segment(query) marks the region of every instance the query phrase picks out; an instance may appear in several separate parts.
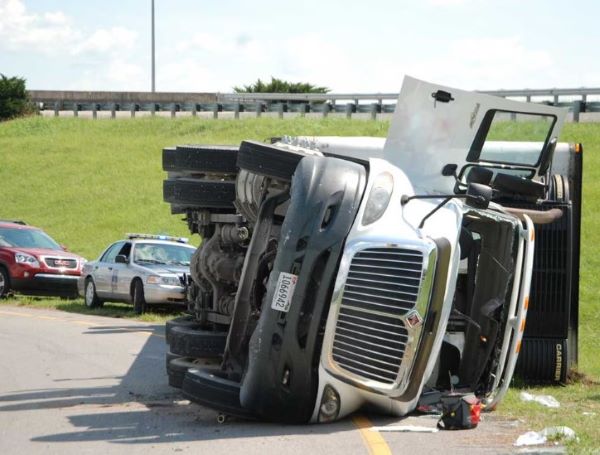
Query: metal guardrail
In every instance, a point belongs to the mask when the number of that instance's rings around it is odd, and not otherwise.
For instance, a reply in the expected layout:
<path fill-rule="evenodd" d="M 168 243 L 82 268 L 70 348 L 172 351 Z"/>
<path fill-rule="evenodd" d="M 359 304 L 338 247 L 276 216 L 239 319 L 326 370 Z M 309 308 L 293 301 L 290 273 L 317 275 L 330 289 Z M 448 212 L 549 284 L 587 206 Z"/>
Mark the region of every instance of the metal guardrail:
<path fill-rule="evenodd" d="M 182 93 L 114 92 L 30 91 L 31 98 L 42 111 L 53 111 L 56 116 L 65 111 L 71 111 L 76 116 L 83 111 L 91 112 L 94 119 L 98 112 L 108 111 L 113 119 L 119 111 L 128 111 L 133 118 L 138 111 L 149 112 L 153 115 L 159 112 L 170 112 L 172 118 L 179 112 L 189 112 L 194 116 L 202 112 L 209 112 L 213 118 L 218 118 L 221 112 L 233 113 L 234 118 L 239 118 L 242 112 L 250 112 L 259 117 L 262 113 L 276 113 L 280 117 L 289 112 L 304 115 L 310 113 L 318 113 L 325 117 L 331 113 L 342 114 L 349 118 L 358 113 L 368 114 L 371 119 L 376 119 L 379 113 L 393 113 L 398 93 L 371 93 L 361 94 L 353 93 L 321 94 L 241 93 Z M 573 122 L 579 122 L 581 113 L 600 112 L 600 101 L 588 101 L 588 97 L 600 94 L 600 88 L 575 88 L 571 89 L 537 89 L 481 91 L 481 93 L 568 108 L 572 113 Z"/>

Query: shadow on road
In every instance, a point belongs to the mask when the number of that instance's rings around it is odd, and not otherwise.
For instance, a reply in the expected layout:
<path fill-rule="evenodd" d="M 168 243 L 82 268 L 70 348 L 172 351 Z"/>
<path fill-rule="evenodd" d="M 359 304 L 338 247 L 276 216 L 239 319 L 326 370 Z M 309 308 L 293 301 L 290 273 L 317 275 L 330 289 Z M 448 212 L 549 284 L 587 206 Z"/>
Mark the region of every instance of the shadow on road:
<path fill-rule="evenodd" d="M 66 409 L 65 415 L 74 430 L 31 438 L 35 442 L 63 442 L 106 441 L 125 444 L 141 444 L 257 437 L 282 436 L 297 434 L 325 434 L 355 430 L 348 420 L 326 425 L 298 426 L 286 426 L 231 419 L 224 424 L 217 424 L 217 412 L 185 401 L 178 390 L 168 387 L 164 361 L 167 348 L 163 335 L 163 325 L 151 325 L 147 326 L 122 324 L 122 325 L 90 327 L 83 335 L 108 335 L 127 332 L 144 334 L 151 333 L 125 375 L 96 378 L 86 378 L 73 371 L 73 378 L 62 378 L 54 380 L 62 387 L 21 391 L 0 396 L 0 412 L 54 409 Z M 103 386 L 64 388 L 65 382 L 102 380 L 109 383 L 114 380 L 115 384 Z"/>

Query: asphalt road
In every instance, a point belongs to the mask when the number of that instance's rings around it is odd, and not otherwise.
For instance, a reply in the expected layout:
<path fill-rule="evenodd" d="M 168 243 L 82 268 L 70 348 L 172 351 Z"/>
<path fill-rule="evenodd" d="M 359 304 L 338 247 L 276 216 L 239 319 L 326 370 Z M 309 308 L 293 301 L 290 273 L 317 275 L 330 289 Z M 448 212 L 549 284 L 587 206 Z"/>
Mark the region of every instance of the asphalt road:
<path fill-rule="evenodd" d="M 289 426 L 231 420 L 218 425 L 215 411 L 198 406 L 182 399 L 177 390 L 168 386 L 164 363 L 166 348 L 162 326 L 116 319 L 2 305 L 0 309 L 0 454 L 81 454 L 107 452 L 119 454 L 190 452 L 208 454 L 322 453 L 327 455 L 382 454 L 514 453 L 513 441 L 528 428 L 517 422 L 507 422 L 490 415 L 474 430 L 421 433 L 380 432 L 371 430 L 372 425 L 414 425 L 435 427 L 436 420 L 430 417 L 409 417 L 405 419 L 360 416 L 325 425 Z"/>

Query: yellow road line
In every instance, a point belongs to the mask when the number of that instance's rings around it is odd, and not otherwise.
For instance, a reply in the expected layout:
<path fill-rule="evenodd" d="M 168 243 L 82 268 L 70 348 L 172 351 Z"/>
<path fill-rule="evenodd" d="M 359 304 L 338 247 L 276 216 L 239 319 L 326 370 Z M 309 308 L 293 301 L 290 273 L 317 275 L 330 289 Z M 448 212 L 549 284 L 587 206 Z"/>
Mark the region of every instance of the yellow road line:
<path fill-rule="evenodd" d="M 4 311 L 0 311 L 0 314 L 10 315 L 17 316 L 31 317 L 35 317 L 36 316 L 20 313 L 16 312 Z"/>
<path fill-rule="evenodd" d="M 14 312 L 8 311 L 0 311 L 0 315 L 2 314 L 6 315 L 17 316 L 40 319 L 45 320 L 56 320 L 75 324 L 84 326 L 89 328 L 90 327 L 97 326 L 109 328 L 113 326 L 107 324 L 103 324 L 92 321 L 88 321 L 68 319 L 60 318 L 52 316 L 40 315 L 33 315 L 25 313 Z M 156 334 L 148 331 L 141 328 L 141 330 L 133 328 L 120 327 L 119 330 L 121 330 L 139 334 L 147 336 L 154 336 L 162 338 L 165 338 L 165 336 L 160 334 Z"/>
<path fill-rule="evenodd" d="M 357 415 L 352 418 L 353 422 L 359 430 L 362 438 L 368 450 L 370 455 L 391 455 L 392 453 L 387 443 L 380 433 L 371 429 L 373 426 L 369 419 L 363 416 Z"/>

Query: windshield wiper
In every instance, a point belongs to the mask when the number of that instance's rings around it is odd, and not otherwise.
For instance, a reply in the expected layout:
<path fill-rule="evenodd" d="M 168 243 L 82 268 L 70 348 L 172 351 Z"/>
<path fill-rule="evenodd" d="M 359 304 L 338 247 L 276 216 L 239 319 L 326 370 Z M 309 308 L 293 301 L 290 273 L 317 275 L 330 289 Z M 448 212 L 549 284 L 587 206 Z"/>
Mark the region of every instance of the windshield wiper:
<path fill-rule="evenodd" d="M 166 263 L 164 262 L 152 259 L 138 259 L 134 261 L 138 263 L 145 262 L 143 263 L 160 264 L 165 265 Z"/>

